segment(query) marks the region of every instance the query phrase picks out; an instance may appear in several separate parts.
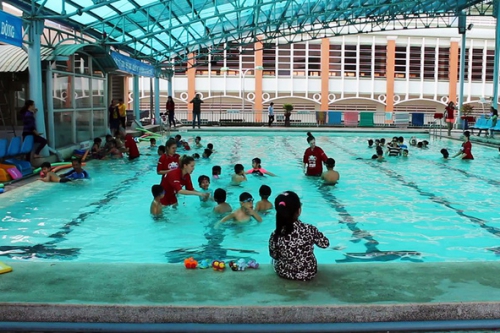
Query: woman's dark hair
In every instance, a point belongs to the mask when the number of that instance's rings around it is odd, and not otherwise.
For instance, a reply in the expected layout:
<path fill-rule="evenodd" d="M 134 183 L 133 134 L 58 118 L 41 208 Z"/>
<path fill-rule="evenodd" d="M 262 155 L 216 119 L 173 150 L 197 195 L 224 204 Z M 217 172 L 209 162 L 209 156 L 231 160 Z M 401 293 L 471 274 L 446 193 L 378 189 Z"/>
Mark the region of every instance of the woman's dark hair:
<path fill-rule="evenodd" d="M 281 236 L 289 234 L 293 231 L 293 223 L 297 220 L 299 211 L 301 207 L 301 203 L 299 197 L 295 192 L 289 191 L 285 191 L 277 196 L 274 204 L 276 212 L 276 227 L 274 237 L 274 242 Z"/>
<path fill-rule="evenodd" d="M 152 189 L 152 194 L 155 198 L 163 194 L 164 191 L 162 186 L 160 185 L 153 185 L 151 191 Z"/>
<path fill-rule="evenodd" d="M 373 139 L 369 139 L 368 141 L 368 145 L 371 147 L 374 143 Z"/>
<path fill-rule="evenodd" d="M 440 150 L 440 151 L 444 158 L 448 158 L 449 157 L 449 153 L 447 149 L 444 148 Z"/>
<path fill-rule="evenodd" d="M 24 106 L 21 108 L 20 113 L 23 117 L 24 115 L 29 108 L 30 107 L 35 104 L 33 100 L 26 100 Z"/>
<path fill-rule="evenodd" d="M 464 134 L 465 137 L 470 138 L 470 131 L 465 131 Z"/>
<path fill-rule="evenodd" d="M 189 163 L 194 162 L 194 158 L 192 156 L 184 155 L 180 158 L 180 168 L 182 168 L 186 165 L 191 164 Z"/>
<path fill-rule="evenodd" d="M 307 142 L 309 143 L 313 140 L 315 140 L 314 136 L 310 133 L 312 132 L 307 132 Z"/>
<path fill-rule="evenodd" d="M 376 152 L 378 156 L 384 155 L 383 154 L 383 149 L 379 146 L 376 147 Z"/>
<path fill-rule="evenodd" d="M 171 138 L 169 139 L 168 139 L 165 145 L 166 150 L 167 149 L 174 145 L 177 146 L 177 143 L 175 139 Z"/>
<path fill-rule="evenodd" d="M 158 151 L 165 153 L 166 149 L 165 146 L 161 145 L 159 146 L 158 147 Z"/>

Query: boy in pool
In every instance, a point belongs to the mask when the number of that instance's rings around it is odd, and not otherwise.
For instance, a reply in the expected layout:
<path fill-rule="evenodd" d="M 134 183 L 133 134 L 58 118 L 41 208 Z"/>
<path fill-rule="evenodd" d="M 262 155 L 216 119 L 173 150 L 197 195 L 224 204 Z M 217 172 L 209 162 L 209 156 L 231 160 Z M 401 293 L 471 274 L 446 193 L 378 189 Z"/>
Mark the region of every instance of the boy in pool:
<path fill-rule="evenodd" d="M 217 204 L 213 211 L 218 214 L 223 214 L 232 212 L 232 208 L 228 203 L 224 202 L 226 201 L 227 194 L 225 190 L 220 188 L 219 188 L 217 189 L 216 189 L 213 195 L 214 200 Z"/>
<path fill-rule="evenodd" d="M 201 143 L 201 137 L 199 136 L 198 135 L 195 139 L 195 147 L 197 148 L 201 148 L 204 146 Z"/>
<path fill-rule="evenodd" d="M 156 140 L 155 138 L 151 138 L 150 140 L 150 144 L 149 149 L 153 149 L 156 148 Z"/>
<path fill-rule="evenodd" d="M 241 164 L 237 164 L 234 166 L 234 170 L 235 172 L 232 176 L 232 185 L 238 185 L 243 182 L 247 180 L 244 169 L 244 166 Z"/>
<path fill-rule="evenodd" d="M 220 178 L 221 172 L 221 166 L 220 166 L 217 165 L 212 167 L 212 179 L 214 179 L 216 180 Z"/>
<path fill-rule="evenodd" d="M 266 185 L 262 185 L 259 190 L 259 194 L 261 198 L 262 199 L 258 202 L 257 202 L 255 210 L 258 212 L 265 211 L 272 209 L 273 209 L 273 204 L 267 199 L 270 197 L 271 193 L 271 189 L 270 187 Z"/>
<path fill-rule="evenodd" d="M 163 197 L 164 195 L 164 191 L 161 185 L 153 185 L 152 188 L 152 194 L 154 199 L 151 204 L 150 209 L 150 213 L 154 216 L 158 216 L 162 214 L 162 207 L 163 207 L 160 201 Z"/>
<path fill-rule="evenodd" d="M 249 174 L 254 174 L 258 175 L 263 176 L 263 175 L 276 176 L 276 175 L 262 168 L 261 163 L 261 159 L 259 158 L 254 158 L 252 161 L 252 169 L 247 170 L 246 173 Z"/>
<path fill-rule="evenodd" d="M 165 154 L 166 149 L 164 145 L 160 145 L 161 146 L 158 146 L 157 153 L 159 156 L 163 156 L 161 155 Z"/>
<path fill-rule="evenodd" d="M 327 171 L 326 171 L 321 175 L 321 179 L 324 180 L 324 184 L 331 185 L 335 185 L 338 181 L 340 178 L 340 176 L 338 172 L 334 170 L 335 164 L 335 160 L 332 158 L 328 158 L 325 163 L 326 165 Z"/>
<path fill-rule="evenodd" d="M 73 180 L 77 180 L 88 179 L 90 178 L 89 174 L 82 168 L 82 163 L 81 159 L 75 159 L 73 160 L 72 161 L 72 169 L 66 173 L 62 174 L 61 177 L 60 181 L 61 183 L 68 182 Z"/>
<path fill-rule="evenodd" d="M 114 159 L 117 158 L 123 158 L 123 153 L 117 148 L 117 144 L 115 139 L 112 139 L 110 142 L 110 148 L 108 152 L 109 157 Z"/>
<path fill-rule="evenodd" d="M 40 180 L 46 182 L 60 182 L 60 177 L 55 174 L 55 173 L 51 171 L 51 164 L 48 162 L 43 162 L 41 166 L 41 176 Z"/>
<path fill-rule="evenodd" d="M 211 150 L 207 148 L 206 148 L 203 153 L 202 156 L 202 158 L 206 159 L 210 158 L 211 154 L 212 154 L 212 150 Z"/>
<path fill-rule="evenodd" d="M 247 192 L 243 192 L 239 197 L 241 207 L 237 209 L 233 212 L 221 220 L 220 223 L 223 223 L 232 220 L 236 222 L 248 222 L 252 217 L 259 222 L 262 222 L 262 218 L 253 208 L 253 202 L 254 200 L 251 194 Z"/>
<path fill-rule="evenodd" d="M 207 196 L 200 196 L 200 201 L 205 202 L 207 202 L 209 199 L 211 195 L 211 192 L 209 189 L 210 183 L 210 179 L 209 177 L 205 175 L 201 175 L 198 179 L 199 187 L 200 185 L 201 190 L 200 192 L 204 193 L 208 193 L 210 194 L 207 198 Z"/>

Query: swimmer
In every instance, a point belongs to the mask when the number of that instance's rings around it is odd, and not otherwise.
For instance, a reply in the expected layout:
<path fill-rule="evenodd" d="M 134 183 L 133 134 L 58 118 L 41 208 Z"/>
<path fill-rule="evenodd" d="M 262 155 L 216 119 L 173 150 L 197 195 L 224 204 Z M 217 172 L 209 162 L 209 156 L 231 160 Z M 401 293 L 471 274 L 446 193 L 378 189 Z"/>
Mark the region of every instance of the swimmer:
<path fill-rule="evenodd" d="M 60 176 L 61 177 L 60 181 L 61 183 L 68 182 L 73 180 L 77 180 L 88 179 L 90 178 L 89 174 L 82 168 L 82 163 L 81 159 L 76 159 L 72 160 L 72 169 L 69 171 L 65 173 Z"/>
<path fill-rule="evenodd" d="M 369 139 L 368 142 L 368 148 L 372 148 L 374 143 L 375 142 L 371 139 Z"/>
<path fill-rule="evenodd" d="M 398 140 L 399 147 L 403 149 L 407 149 L 408 147 L 407 143 L 405 142 L 403 137 L 401 136 L 399 136 L 397 142 Z"/>
<path fill-rule="evenodd" d="M 195 139 L 195 147 L 197 148 L 201 148 L 204 146 L 201 143 L 201 137 L 199 136 L 198 135 Z"/>
<path fill-rule="evenodd" d="M 163 207 L 161 203 L 161 199 L 163 198 L 165 192 L 164 191 L 161 185 L 153 185 L 152 188 L 152 194 L 154 199 L 153 200 L 150 207 L 150 213 L 154 216 L 158 216 L 162 214 L 162 209 Z"/>
<path fill-rule="evenodd" d="M 191 156 L 196 160 L 200 159 L 200 155 L 197 153 L 195 153 Z"/>
<path fill-rule="evenodd" d="M 207 202 L 212 194 L 210 190 L 209 189 L 210 183 L 210 179 L 209 177 L 205 175 L 201 175 L 198 179 L 198 182 L 201 189 L 200 193 L 209 193 L 209 196 L 200 197 L 200 201 L 205 202 Z"/>
<path fill-rule="evenodd" d="M 51 164 L 48 162 L 43 162 L 41 166 L 41 177 L 39 180 L 46 182 L 56 182 L 56 183 L 60 182 L 60 177 L 55 174 L 55 173 L 51 171 Z"/>
<path fill-rule="evenodd" d="M 379 162 L 385 161 L 383 153 L 383 150 L 381 146 L 378 146 L 376 149 L 376 154 L 372 155 L 372 160 L 375 160 Z"/>
<path fill-rule="evenodd" d="M 123 154 L 122 153 L 117 147 L 117 143 L 115 139 L 110 140 L 110 144 L 108 154 L 109 157 L 114 159 L 115 158 L 123 158 Z"/>
<path fill-rule="evenodd" d="M 101 147 L 102 139 L 98 137 L 94 139 L 92 148 L 91 149 L 91 154 L 92 158 L 99 159 L 103 158 L 102 157 L 101 152 Z"/>
<path fill-rule="evenodd" d="M 443 159 L 448 160 L 449 158 L 449 153 L 447 149 L 444 148 L 440 150 L 441 155 L 442 153 Z"/>
<path fill-rule="evenodd" d="M 335 160 L 332 158 L 328 158 L 325 163 L 326 165 L 327 171 L 326 171 L 321 175 L 321 179 L 325 181 L 323 182 L 328 185 L 334 185 L 339 181 L 340 177 L 339 173 L 338 172 L 334 170 L 335 164 Z"/>
<path fill-rule="evenodd" d="M 222 172 L 221 168 L 222 167 L 217 165 L 212 167 L 212 179 L 220 179 L 221 172 Z"/>
<path fill-rule="evenodd" d="M 259 212 L 268 210 L 273 209 L 273 205 L 268 199 L 270 196 L 272 192 L 270 187 L 266 185 L 262 185 L 259 190 L 259 194 L 261 198 L 261 199 L 256 205 L 255 211 Z"/>
<path fill-rule="evenodd" d="M 390 145 L 389 143 L 386 153 L 386 155 L 393 156 L 400 156 L 401 154 L 401 149 L 398 144 L 397 139 L 395 140 L 397 141 L 392 141 Z"/>
<path fill-rule="evenodd" d="M 428 144 L 430 143 L 426 140 L 424 140 L 422 141 L 423 147 L 421 148 L 425 149 L 428 149 Z"/>
<path fill-rule="evenodd" d="M 210 144 L 207 144 L 207 149 L 208 149 L 213 153 L 217 152 L 214 150 L 214 147 L 212 143 L 208 143 Z"/>
<path fill-rule="evenodd" d="M 151 138 L 150 140 L 150 144 L 149 149 L 153 149 L 156 148 L 156 140 L 155 138 Z"/>
<path fill-rule="evenodd" d="M 402 156 L 404 157 L 408 157 L 409 153 L 409 150 L 407 149 L 403 149 Z"/>
<path fill-rule="evenodd" d="M 260 216 L 253 208 L 253 202 L 254 200 L 251 194 L 247 192 L 243 192 L 239 197 L 241 207 L 222 219 L 219 223 L 223 223 L 228 221 L 233 220 L 237 222 L 245 222 L 249 221 L 252 217 L 259 222 L 262 222 L 262 218 Z"/>
<path fill-rule="evenodd" d="M 417 146 L 417 141 L 416 137 L 411 137 L 410 141 L 410 145 L 413 146 Z"/>
<path fill-rule="evenodd" d="M 234 172 L 235 172 L 232 176 L 232 185 L 237 185 L 245 181 L 247 181 L 247 178 L 244 170 L 244 166 L 241 164 L 236 164 L 234 167 Z"/>
<path fill-rule="evenodd" d="M 232 207 L 227 203 L 226 202 L 227 192 L 223 189 L 219 188 L 217 189 L 216 189 L 213 195 L 214 200 L 217 204 L 213 211 L 218 214 L 222 214 L 229 213 L 232 211 Z"/>
<path fill-rule="evenodd" d="M 277 176 L 261 167 L 261 159 L 259 158 L 254 158 L 252 161 L 252 169 L 247 170 L 246 173 L 249 174 L 254 174 L 262 176 L 265 175 L 274 176 L 272 177 Z"/>
<path fill-rule="evenodd" d="M 163 145 L 159 145 L 161 146 L 158 146 L 157 152 L 160 157 L 164 154 L 165 154 L 166 150 L 165 146 Z"/>
<path fill-rule="evenodd" d="M 206 148 L 203 153 L 202 156 L 202 158 L 206 159 L 210 158 L 210 157 L 212 154 L 212 150 L 211 150 L 207 148 Z"/>

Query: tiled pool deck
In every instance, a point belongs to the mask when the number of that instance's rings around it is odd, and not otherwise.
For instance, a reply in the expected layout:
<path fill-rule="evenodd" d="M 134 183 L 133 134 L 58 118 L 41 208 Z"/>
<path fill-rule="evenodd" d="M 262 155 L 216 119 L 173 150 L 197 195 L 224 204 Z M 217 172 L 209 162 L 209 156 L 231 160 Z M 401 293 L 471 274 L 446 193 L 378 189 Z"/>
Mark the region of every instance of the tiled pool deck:
<path fill-rule="evenodd" d="M 316 279 L 307 283 L 284 280 L 277 277 L 269 265 L 264 264 L 257 270 L 215 272 L 211 270 L 185 270 L 182 265 L 166 264 L 109 264 L 61 262 L 53 263 L 10 262 L 15 271 L 0 276 L 0 322 L 63 322 L 104 323 L 333 323 L 494 319 L 500 318 L 500 263 L 493 262 L 477 263 L 414 263 L 321 265 Z M 310 130 L 320 132 L 323 128 L 291 129 L 303 132 Z M 454 131 L 453 138 L 458 139 L 462 131 Z M 405 131 L 407 136 L 423 130 Z M 8 191 L 14 196 L 16 191 L 13 187 Z M 393 133 L 396 129 L 383 129 Z M 226 129 L 214 128 L 206 131 Z M 370 132 L 374 129 L 360 130 Z"/>

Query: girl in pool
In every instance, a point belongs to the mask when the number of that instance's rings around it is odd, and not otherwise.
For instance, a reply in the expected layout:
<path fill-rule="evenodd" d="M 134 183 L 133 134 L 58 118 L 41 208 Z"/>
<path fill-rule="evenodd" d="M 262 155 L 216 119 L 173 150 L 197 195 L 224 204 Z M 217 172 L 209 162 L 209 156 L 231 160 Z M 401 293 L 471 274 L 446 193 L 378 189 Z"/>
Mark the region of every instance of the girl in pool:
<path fill-rule="evenodd" d="M 276 229 L 271 235 L 269 241 L 269 249 L 270 255 L 273 259 L 273 265 L 276 272 L 280 277 L 288 279 L 305 281 L 310 280 L 316 276 L 317 270 L 317 263 L 313 252 L 315 244 L 323 249 L 329 247 L 329 240 L 316 227 L 309 224 L 302 223 L 299 219 L 301 212 L 301 203 L 297 193 L 290 191 L 286 191 L 276 197 L 275 201 L 276 219 Z"/>
<path fill-rule="evenodd" d="M 166 153 L 161 155 L 157 165 L 157 174 L 162 176 L 167 174 L 171 171 L 176 169 L 179 167 L 179 163 L 180 155 L 176 154 L 177 144 L 175 139 L 168 139 L 165 146 L 166 148 Z"/>
<path fill-rule="evenodd" d="M 252 169 L 247 170 L 246 173 L 249 174 L 254 174 L 258 175 L 263 176 L 263 175 L 276 176 L 276 175 L 262 168 L 261 163 L 261 159 L 259 158 L 254 158 L 252 161 Z"/>
<path fill-rule="evenodd" d="M 310 132 L 307 132 L 307 142 L 309 143 L 310 147 L 306 149 L 303 159 L 304 166 L 305 170 L 305 174 L 309 176 L 316 176 L 318 177 L 322 175 L 323 169 L 323 163 L 325 163 L 328 158 L 322 149 L 315 144 L 315 139 Z"/>
<path fill-rule="evenodd" d="M 194 190 L 191 179 L 191 174 L 194 170 L 195 166 L 195 162 L 192 156 L 188 156 L 184 155 L 180 160 L 180 167 L 168 173 L 162 180 L 161 185 L 165 192 L 164 196 L 161 200 L 161 204 L 166 206 L 173 205 L 177 206 L 177 194 L 190 195 L 195 195 L 200 197 L 204 200 L 208 199 L 210 193 L 204 193 Z"/>
<path fill-rule="evenodd" d="M 462 145 L 462 147 L 459 152 L 458 152 L 452 157 L 454 158 L 460 155 L 462 160 L 470 160 L 474 159 L 474 158 L 471 152 L 472 146 L 470 140 L 470 132 L 465 130 L 464 135 L 464 142 Z"/>

